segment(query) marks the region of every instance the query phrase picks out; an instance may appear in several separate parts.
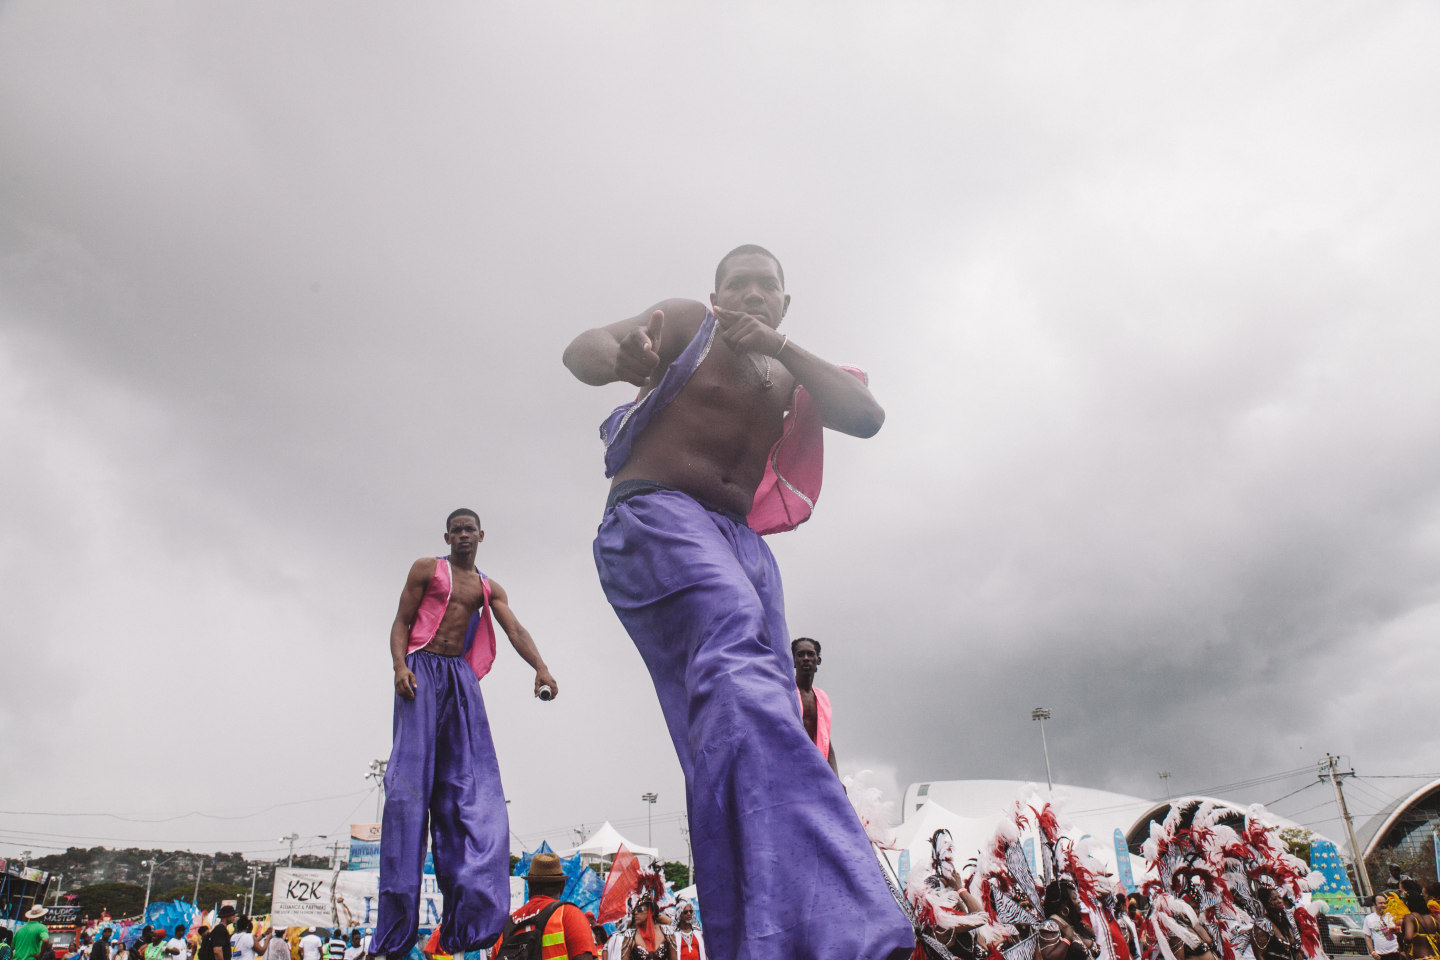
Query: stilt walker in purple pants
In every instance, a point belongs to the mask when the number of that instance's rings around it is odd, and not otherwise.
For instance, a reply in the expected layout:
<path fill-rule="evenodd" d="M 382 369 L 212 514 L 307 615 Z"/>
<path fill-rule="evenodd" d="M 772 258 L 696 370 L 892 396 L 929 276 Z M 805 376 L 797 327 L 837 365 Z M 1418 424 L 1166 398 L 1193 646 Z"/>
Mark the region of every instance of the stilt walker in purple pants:
<path fill-rule="evenodd" d="M 559 692 L 530 635 L 512 613 L 504 589 L 475 568 L 475 554 L 485 534 L 474 511 L 461 508 L 447 518 L 445 541 L 452 548 L 448 557 L 422 558 L 412 565 L 391 631 L 390 643 L 395 672 L 394 743 L 385 776 L 386 799 L 382 824 L 378 914 L 371 954 L 404 957 L 418 939 L 420 892 L 427 840 L 433 840 L 435 875 L 443 900 L 440 948 L 456 955 L 490 946 L 502 931 L 509 914 L 509 830 L 503 790 L 479 682 L 488 673 L 496 654 L 492 612 L 518 653 L 535 669 L 535 695 L 548 700 Z"/>
<path fill-rule="evenodd" d="M 585 383 L 631 382 L 642 388 L 638 399 L 615 410 L 600 429 L 612 488 L 593 548 L 602 587 L 650 671 L 686 781 L 698 893 L 706 924 L 707 953 L 715 960 L 902 960 L 915 947 L 912 927 L 887 887 L 874 851 L 838 780 L 805 732 L 795 688 L 779 570 L 761 535 L 792 529 L 810 516 L 820 489 L 823 426 L 865 438 L 878 431 L 884 416 L 859 372 L 829 364 L 777 332 L 789 304 L 778 259 L 761 247 L 735 249 L 720 262 L 710 309 L 695 301 L 667 300 L 638 316 L 580 334 L 564 354 L 567 367 Z"/>

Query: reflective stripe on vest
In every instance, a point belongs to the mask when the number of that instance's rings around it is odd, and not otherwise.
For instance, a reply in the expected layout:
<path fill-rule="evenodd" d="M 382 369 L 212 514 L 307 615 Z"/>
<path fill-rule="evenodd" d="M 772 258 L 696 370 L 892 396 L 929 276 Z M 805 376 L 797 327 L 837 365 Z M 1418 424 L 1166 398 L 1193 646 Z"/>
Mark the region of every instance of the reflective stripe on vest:
<path fill-rule="evenodd" d="M 544 931 L 541 943 L 541 960 L 568 960 L 568 954 L 565 940 L 562 915 L 565 909 L 562 904 L 549 918 Z"/>

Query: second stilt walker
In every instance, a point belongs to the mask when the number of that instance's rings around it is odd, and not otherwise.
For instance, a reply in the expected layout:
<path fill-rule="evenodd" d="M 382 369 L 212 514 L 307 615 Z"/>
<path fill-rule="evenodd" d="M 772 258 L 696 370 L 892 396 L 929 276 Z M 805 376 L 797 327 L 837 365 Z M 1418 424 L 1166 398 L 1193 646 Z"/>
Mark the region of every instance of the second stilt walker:
<path fill-rule="evenodd" d="M 412 565 L 391 630 L 390 643 L 395 675 L 394 742 L 385 777 L 386 796 L 382 826 L 378 913 L 370 954 L 404 957 L 416 941 L 427 838 L 432 838 L 436 881 L 444 898 L 439 947 L 452 956 L 487 947 L 500 935 L 510 914 L 508 815 L 479 681 L 487 674 L 497 654 L 492 613 L 521 657 L 535 669 L 534 693 L 546 700 L 559 690 L 528 632 L 513 615 L 505 589 L 475 568 L 476 551 L 484 536 L 477 513 L 461 508 L 447 518 L 444 540 L 451 548 L 448 556 L 420 558 Z"/>

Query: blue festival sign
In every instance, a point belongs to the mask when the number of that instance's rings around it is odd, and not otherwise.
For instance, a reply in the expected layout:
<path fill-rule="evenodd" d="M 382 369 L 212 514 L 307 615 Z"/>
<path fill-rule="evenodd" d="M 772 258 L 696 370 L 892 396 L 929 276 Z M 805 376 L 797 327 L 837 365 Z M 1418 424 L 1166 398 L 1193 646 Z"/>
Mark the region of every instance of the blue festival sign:
<path fill-rule="evenodd" d="M 1128 846 L 1123 831 L 1117 827 L 1114 832 L 1113 840 L 1116 854 L 1117 872 L 1117 879 L 1125 892 L 1130 893 L 1136 890 Z"/>

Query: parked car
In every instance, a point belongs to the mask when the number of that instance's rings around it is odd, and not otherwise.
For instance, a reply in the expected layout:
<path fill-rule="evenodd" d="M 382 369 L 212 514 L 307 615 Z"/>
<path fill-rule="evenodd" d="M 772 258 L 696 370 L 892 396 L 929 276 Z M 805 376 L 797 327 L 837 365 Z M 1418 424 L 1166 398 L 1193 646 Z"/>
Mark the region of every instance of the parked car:
<path fill-rule="evenodd" d="M 1365 943 L 1361 925 L 1351 916 L 1344 914 L 1321 914 L 1317 917 L 1323 948 L 1329 955 L 1345 954 L 1366 955 Z"/>

